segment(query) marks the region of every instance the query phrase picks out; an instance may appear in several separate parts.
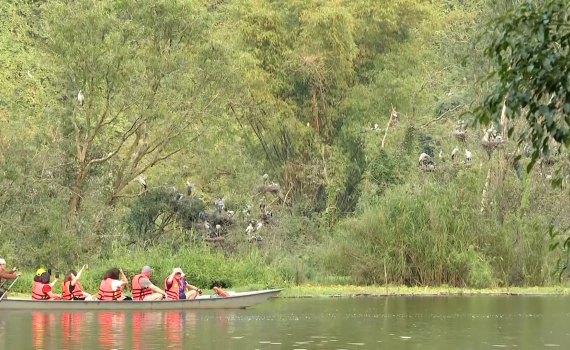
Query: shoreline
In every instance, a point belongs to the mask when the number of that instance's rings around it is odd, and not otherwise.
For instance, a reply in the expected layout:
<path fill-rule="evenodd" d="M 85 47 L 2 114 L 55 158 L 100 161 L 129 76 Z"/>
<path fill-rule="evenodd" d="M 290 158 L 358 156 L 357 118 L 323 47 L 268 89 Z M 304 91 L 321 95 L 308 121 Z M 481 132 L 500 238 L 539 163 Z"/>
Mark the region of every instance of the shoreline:
<path fill-rule="evenodd" d="M 376 286 L 318 286 L 307 285 L 303 286 L 298 286 L 286 287 L 276 298 L 288 299 L 303 298 L 348 298 L 371 297 L 426 296 L 438 296 L 442 297 L 449 296 L 475 296 L 479 295 L 500 296 L 562 296 L 570 294 L 570 287 L 564 286 L 536 287 L 487 288 L 481 289 L 470 288 L 438 287 Z"/>

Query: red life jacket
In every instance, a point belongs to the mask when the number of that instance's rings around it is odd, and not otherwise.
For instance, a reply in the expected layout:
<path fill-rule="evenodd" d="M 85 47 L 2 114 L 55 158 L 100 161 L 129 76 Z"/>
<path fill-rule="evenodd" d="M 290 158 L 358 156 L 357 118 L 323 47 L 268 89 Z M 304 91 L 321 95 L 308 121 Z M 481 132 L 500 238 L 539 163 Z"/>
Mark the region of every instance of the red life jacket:
<path fill-rule="evenodd" d="M 32 299 L 35 300 L 46 300 L 50 297 L 43 292 L 43 288 L 46 284 L 39 282 L 35 281 L 33 282 L 32 293 Z"/>
<path fill-rule="evenodd" d="M 143 278 L 148 278 L 148 277 L 142 274 L 138 274 L 133 277 L 132 282 L 132 296 L 133 300 L 137 301 L 141 301 L 147 296 L 152 294 L 152 291 L 148 288 L 143 288 L 140 284 L 139 282 L 140 278 L 145 277 Z"/>
<path fill-rule="evenodd" d="M 81 284 L 78 282 L 75 284 L 73 292 L 69 293 L 69 289 L 71 285 L 71 281 L 67 281 L 63 283 L 62 290 L 62 296 L 63 300 L 72 300 L 73 298 L 74 297 L 79 298 L 83 298 L 83 290 Z"/>
<path fill-rule="evenodd" d="M 179 299 L 180 294 L 179 285 L 181 282 L 179 278 L 173 277 L 172 282 L 172 284 L 169 289 L 167 283 L 168 279 L 168 276 L 165 280 L 165 291 L 167 295 L 168 299 L 176 300 L 180 300 Z"/>
<path fill-rule="evenodd" d="M 112 286 L 112 282 L 116 280 L 114 280 L 110 278 L 109 278 L 102 280 L 102 281 L 100 285 L 98 296 L 98 300 L 104 300 L 108 301 L 117 300 L 121 298 L 122 298 L 121 291 L 121 287 L 118 287 L 116 291 L 113 291 Z"/>

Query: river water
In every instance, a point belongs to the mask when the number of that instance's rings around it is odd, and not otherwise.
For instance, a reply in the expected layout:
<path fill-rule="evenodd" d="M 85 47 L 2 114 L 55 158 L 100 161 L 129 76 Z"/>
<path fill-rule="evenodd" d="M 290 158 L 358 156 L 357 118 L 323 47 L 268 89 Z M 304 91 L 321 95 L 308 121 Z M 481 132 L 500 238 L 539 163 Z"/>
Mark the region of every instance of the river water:
<path fill-rule="evenodd" d="M 561 296 L 477 296 L 473 297 L 404 297 L 337 299 L 271 299 L 267 303 L 245 310 L 203 310 L 176 312 L 88 312 L 84 313 L 0 311 L 0 349 L 109 349 L 221 349 L 225 350 L 252 349 L 426 349 L 488 349 L 507 348 L 530 349 L 567 349 L 570 345 L 570 298 Z"/>

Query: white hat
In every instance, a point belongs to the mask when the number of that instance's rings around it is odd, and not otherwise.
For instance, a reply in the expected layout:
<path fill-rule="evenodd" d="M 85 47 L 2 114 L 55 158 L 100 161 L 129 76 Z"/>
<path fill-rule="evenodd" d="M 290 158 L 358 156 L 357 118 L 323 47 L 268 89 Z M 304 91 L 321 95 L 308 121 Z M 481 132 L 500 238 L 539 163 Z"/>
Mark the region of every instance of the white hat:
<path fill-rule="evenodd" d="M 6 263 L 6 261 L 5 260 L 0 258 L 0 265 L 5 265 Z"/>
<path fill-rule="evenodd" d="M 173 270 L 173 274 L 180 273 L 181 275 L 181 277 L 184 277 L 185 275 L 183 272 L 181 268 L 174 268 Z"/>

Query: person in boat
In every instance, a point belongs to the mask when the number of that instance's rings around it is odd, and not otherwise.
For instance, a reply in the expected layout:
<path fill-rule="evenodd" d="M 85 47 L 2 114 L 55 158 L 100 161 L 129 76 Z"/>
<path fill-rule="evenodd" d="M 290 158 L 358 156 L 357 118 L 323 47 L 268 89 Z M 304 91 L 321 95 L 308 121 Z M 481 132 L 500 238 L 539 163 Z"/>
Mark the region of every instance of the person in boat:
<path fill-rule="evenodd" d="M 7 286 L 4 286 L 7 280 L 11 280 L 15 279 L 20 276 L 21 276 L 21 272 L 16 274 L 16 268 L 15 268 L 11 270 L 6 270 L 6 262 L 5 260 L 0 258 L 0 298 L 5 293 L 6 289 Z"/>
<path fill-rule="evenodd" d="M 149 266 L 144 266 L 140 274 L 134 276 L 132 280 L 132 288 L 133 300 L 138 301 L 157 301 L 167 297 L 166 292 L 156 286 L 150 281 L 150 277 L 152 270 Z"/>
<path fill-rule="evenodd" d="M 55 278 L 51 284 L 50 281 L 51 275 L 50 270 L 46 271 L 42 268 L 41 268 L 36 271 L 32 288 L 32 300 L 61 300 L 61 295 L 55 294 L 53 292 L 53 286 L 58 282 L 58 278 Z"/>
<path fill-rule="evenodd" d="M 79 300 L 90 301 L 94 300 L 93 296 L 83 291 L 83 288 L 80 283 L 79 279 L 83 271 L 87 267 L 84 265 L 78 273 L 74 270 L 70 270 L 65 276 L 62 288 L 62 296 L 63 300 Z"/>
<path fill-rule="evenodd" d="M 165 289 L 168 299 L 177 300 L 182 299 L 186 299 L 190 300 L 196 298 L 198 294 L 201 295 L 202 291 L 198 288 L 192 285 L 188 284 L 184 278 L 185 274 L 183 272 L 180 268 L 174 268 L 172 274 L 168 276 L 165 280 Z"/>
<path fill-rule="evenodd" d="M 122 270 L 118 268 L 113 268 L 107 271 L 106 271 L 100 284 L 97 300 L 110 301 L 121 301 L 132 300 L 132 298 L 127 296 L 122 296 L 121 290 L 128 284 L 128 280 Z M 121 275 L 121 279 L 119 279 L 119 275 Z"/>

